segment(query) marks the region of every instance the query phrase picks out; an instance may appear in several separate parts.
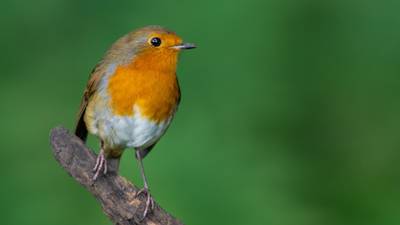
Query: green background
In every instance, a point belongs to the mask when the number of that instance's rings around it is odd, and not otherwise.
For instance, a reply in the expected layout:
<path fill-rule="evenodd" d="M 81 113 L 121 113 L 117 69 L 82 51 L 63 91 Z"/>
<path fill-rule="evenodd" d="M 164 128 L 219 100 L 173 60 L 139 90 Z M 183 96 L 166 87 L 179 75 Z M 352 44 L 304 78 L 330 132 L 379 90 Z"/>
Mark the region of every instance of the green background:
<path fill-rule="evenodd" d="M 145 161 L 149 182 L 155 198 L 162 206 L 187 224 L 198 225 L 228 224 L 315 225 L 400 225 L 400 33 L 400 1 L 392 0 L 373 1 L 269 0 L 136 1 L 20 0 L 0 2 L 0 103 L 0 135 L 1 139 L 0 174 L 0 205 L 1 225 L 46 225 L 111 224 L 94 198 L 65 173 L 52 157 L 48 137 L 50 128 L 62 124 L 72 129 L 82 93 L 90 71 L 113 41 L 130 30 L 151 24 L 159 24 L 175 31 L 187 41 L 198 44 L 198 48 L 181 54 L 178 71 L 183 96 L 179 110 L 169 130 Z M 132 151 L 127 151 L 122 160 L 121 174 L 138 184 L 141 180 Z M 97 150 L 98 146 L 95 138 L 91 136 L 89 144 Z"/>

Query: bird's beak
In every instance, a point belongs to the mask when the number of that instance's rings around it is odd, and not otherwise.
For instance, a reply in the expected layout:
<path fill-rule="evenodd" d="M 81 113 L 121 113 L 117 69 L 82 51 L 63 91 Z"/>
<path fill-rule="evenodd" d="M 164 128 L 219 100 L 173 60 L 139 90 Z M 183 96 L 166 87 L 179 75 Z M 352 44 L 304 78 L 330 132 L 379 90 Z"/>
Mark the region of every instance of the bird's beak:
<path fill-rule="evenodd" d="M 191 43 L 184 43 L 177 45 L 171 47 L 178 50 L 192 49 L 197 47 L 196 46 L 196 45 Z"/>

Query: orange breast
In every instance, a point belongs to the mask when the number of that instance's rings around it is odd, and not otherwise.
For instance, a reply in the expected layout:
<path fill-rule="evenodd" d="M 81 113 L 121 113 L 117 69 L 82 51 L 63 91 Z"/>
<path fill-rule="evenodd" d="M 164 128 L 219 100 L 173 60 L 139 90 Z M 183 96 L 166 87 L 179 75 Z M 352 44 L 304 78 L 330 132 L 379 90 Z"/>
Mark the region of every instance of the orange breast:
<path fill-rule="evenodd" d="M 111 98 L 110 105 L 114 114 L 122 116 L 132 116 L 134 112 L 133 110 L 134 106 L 139 107 L 141 114 L 155 122 L 161 122 L 169 118 L 176 108 L 179 100 L 180 93 L 175 72 L 176 64 L 176 56 L 172 66 L 164 65 L 171 62 L 159 59 L 153 62 L 154 57 L 144 55 L 132 62 L 130 65 L 118 67 L 113 75 L 109 78 L 108 91 Z M 169 61 L 171 56 L 167 56 Z"/>

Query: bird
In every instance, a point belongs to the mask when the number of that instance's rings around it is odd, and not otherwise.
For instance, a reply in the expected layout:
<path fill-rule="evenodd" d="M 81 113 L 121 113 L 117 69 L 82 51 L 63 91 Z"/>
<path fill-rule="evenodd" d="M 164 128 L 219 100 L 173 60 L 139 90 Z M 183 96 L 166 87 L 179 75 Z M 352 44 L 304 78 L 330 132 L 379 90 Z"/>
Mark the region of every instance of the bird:
<path fill-rule="evenodd" d="M 160 26 L 152 25 L 132 31 L 115 41 L 92 71 L 83 94 L 76 123 L 75 134 L 85 143 L 89 133 L 97 137 L 100 141 L 100 150 L 93 168 L 93 178 L 94 183 L 102 174 L 107 174 L 107 161 L 112 158 L 119 159 L 126 149 L 133 149 L 139 166 L 144 187 L 135 195 L 145 194 L 146 203 L 143 218 L 154 208 L 154 201 L 151 195 L 143 164 L 143 160 L 165 133 L 174 117 L 181 99 L 181 93 L 176 73 L 179 53 L 183 50 L 196 48 L 195 44 L 183 42 L 181 37 L 174 32 Z"/>

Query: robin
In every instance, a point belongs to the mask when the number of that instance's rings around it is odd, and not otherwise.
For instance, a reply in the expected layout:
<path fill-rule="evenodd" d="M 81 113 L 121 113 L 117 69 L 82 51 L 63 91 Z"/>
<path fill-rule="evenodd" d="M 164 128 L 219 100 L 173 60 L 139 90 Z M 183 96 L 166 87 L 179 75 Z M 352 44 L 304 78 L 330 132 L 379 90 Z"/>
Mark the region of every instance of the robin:
<path fill-rule="evenodd" d="M 117 40 L 106 53 L 102 60 L 97 64 L 91 73 L 90 78 L 85 89 L 79 110 L 75 134 L 85 142 L 89 132 L 100 139 L 100 151 L 94 167 L 94 182 L 102 173 L 107 174 L 107 160 L 111 158 L 120 158 L 125 148 L 133 148 L 139 165 L 144 186 L 138 193 L 146 195 L 146 205 L 143 217 L 154 207 L 154 202 L 149 190 L 149 186 L 144 171 L 143 160 L 167 130 L 174 116 L 180 101 L 180 90 L 176 74 L 178 55 L 181 50 L 195 48 L 195 44 L 183 43 L 181 38 L 173 32 L 158 26 L 148 26 L 129 33 Z"/>

